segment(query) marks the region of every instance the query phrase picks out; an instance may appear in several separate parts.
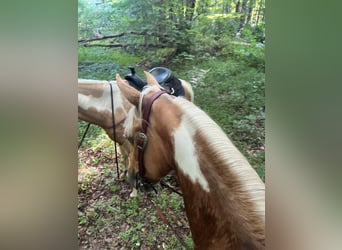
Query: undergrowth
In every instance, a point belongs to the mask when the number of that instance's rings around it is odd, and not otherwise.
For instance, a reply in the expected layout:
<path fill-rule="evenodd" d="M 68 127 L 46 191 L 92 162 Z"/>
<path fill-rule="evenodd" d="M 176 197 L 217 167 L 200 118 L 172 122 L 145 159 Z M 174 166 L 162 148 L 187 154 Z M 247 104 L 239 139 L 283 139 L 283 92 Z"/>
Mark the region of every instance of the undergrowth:
<path fill-rule="evenodd" d="M 265 181 L 265 167 L 264 163 L 265 157 L 264 153 L 265 141 L 265 76 L 263 67 L 256 65 L 252 66 L 244 60 L 238 60 L 238 54 L 241 49 L 241 45 L 235 45 L 230 52 L 231 56 L 224 55 L 216 56 L 212 56 L 208 54 L 200 56 L 187 56 L 183 54 L 179 55 L 170 67 L 176 72 L 177 76 L 190 82 L 194 90 L 195 96 L 194 102 L 210 116 L 223 130 L 237 147 L 247 158 L 257 171 L 261 178 Z M 180 61 L 184 62 L 180 67 Z"/>
<path fill-rule="evenodd" d="M 79 47 L 78 50 L 78 78 L 94 79 L 103 80 L 113 80 L 116 78 L 116 74 L 122 72 L 129 73 L 127 66 L 134 65 L 141 61 L 140 57 L 130 55 L 121 50 L 116 51 L 106 48 L 96 48 L 92 47 L 88 48 L 83 47 Z"/>

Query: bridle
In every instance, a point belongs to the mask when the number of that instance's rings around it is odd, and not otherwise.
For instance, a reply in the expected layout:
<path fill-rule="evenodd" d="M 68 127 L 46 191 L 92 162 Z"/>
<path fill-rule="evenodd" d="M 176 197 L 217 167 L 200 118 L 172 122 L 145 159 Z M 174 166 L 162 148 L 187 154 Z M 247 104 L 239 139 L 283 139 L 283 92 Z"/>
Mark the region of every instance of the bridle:
<path fill-rule="evenodd" d="M 161 95 L 166 93 L 169 94 L 169 92 L 163 89 L 153 94 L 151 98 L 149 98 L 145 107 L 144 108 L 142 118 L 142 124 L 141 131 L 137 132 L 135 136 L 136 145 L 138 149 L 138 159 L 140 183 L 139 183 L 138 177 L 137 179 L 136 185 L 138 189 L 139 184 L 142 184 L 143 187 L 151 187 L 156 191 L 151 183 L 145 176 L 144 154 L 144 151 L 146 147 L 148 139 L 147 136 L 147 131 L 149 124 L 149 119 L 152 106 L 155 100 L 157 100 Z"/>
<path fill-rule="evenodd" d="M 153 185 L 145 176 L 144 153 L 144 151 L 146 147 L 148 139 L 147 136 L 147 131 L 149 123 L 149 118 L 152 106 L 155 100 L 159 98 L 162 94 L 166 93 L 172 95 L 171 93 L 163 89 L 161 89 L 161 90 L 157 92 L 149 99 L 145 108 L 143 112 L 142 127 L 141 131 L 136 133 L 135 137 L 136 145 L 138 149 L 138 157 L 139 173 L 138 175 L 140 179 L 136 178 L 136 188 L 142 187 L 147 188 L 152 188 L 157 194 L 157 192 Z M 175 189 L 164 182 L 164 181 L 160 180 L 160 184 L 165 187 L 176 193 L 181 196 L 183 196 L 183 194 L 179 192 Z"/>

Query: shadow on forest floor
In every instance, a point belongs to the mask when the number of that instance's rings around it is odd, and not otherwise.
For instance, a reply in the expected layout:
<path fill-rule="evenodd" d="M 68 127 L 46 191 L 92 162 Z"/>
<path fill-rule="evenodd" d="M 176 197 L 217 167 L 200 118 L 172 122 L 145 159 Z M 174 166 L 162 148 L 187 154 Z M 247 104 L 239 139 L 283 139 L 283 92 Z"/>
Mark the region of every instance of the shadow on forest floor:
<path fill-rule="evenodd" d="M 192 246 L 191 234 L 185 213 L 183 199 L 179 195 L 157 185 L 158 194 L 152 193 L 140 193 L 138 197 L 132 198 L 129 196 L 132 190 L 127 183 L 118 181 L 113 153 L 104 150 L 104 146 L 95 148 L 79 149 L 78 201 L 78 219 L 79 223 L 78 230 L 79 249 L 174 249 L 181 249 L 181 245 L 178 241 L 173 231 L 160 219 L 151 203 L 151 199 L 158 205 L 169 222 L 180 234 L 188 245 Z M 169 182 L 174 186 L 176 183 L 169 177 Z"/>

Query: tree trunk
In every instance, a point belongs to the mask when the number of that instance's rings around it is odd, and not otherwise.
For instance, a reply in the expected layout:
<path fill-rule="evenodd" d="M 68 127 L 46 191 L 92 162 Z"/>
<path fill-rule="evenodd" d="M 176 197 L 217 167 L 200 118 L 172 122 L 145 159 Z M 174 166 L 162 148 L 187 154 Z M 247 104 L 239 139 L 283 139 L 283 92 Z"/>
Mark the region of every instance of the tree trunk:
<path fill-rule="evenodd" d="M 252 12 L 254 8 L 255 2 L 255 0 L 249 0 L 248 8 L 247 13 L 247 15 L 246 22 L 244 23 L 249 24 L 247 23 L 251 24 L 251 20 Z"/>
<path fill-rule="evenodd" d="M 186 23 L 186 28 L 189 29 L 191 28 L 191 23 L 193 18 L 196 2 L 196 0 L 187 0 L 186 3 L 185 15 Z"/>
<path fill-rule="evenodd" d="M 164 1 L 165 0 L 159 0 L 155 1 L 155 6 L 157 7 L 157 11 L 156 12 L 157 18 L 156 27 L 157 31 L 161 33 L 166 31 L 165 24 L 164 20 L 166 19 L 166 13 L 163 7 Z"/>
<path fill-rule="evenodd" d="M 241 4 L 240 0 L 238 0 L 235 7 L 235 12 L 238 13 L 240 12 L 240 4 Z"/>
<path fill-rule="evenodd" d="M 230 7 L 229 0 L 225 1 L 223 0 L 222 5 L 222 14 L 226 14 L 230 13 Z"/>
<path fill-rule="evenodd" d="M 262 0 L 259 2 L 258 9 L 256 16 L 257 16 L 256 19 L 256 25 L 258 25 L 261 18 L 261 21 L 264 21 L 264 0 Z"/>
<path fill-rule="evenodd" d="M 242 0 L 241 9 L 240 13 L 242 14 L 240 18 L 240 23 L 238 31 L 238 33 L 241 33 L 246 23 L 246 16 L 247 4 L 248 0 Z"/>

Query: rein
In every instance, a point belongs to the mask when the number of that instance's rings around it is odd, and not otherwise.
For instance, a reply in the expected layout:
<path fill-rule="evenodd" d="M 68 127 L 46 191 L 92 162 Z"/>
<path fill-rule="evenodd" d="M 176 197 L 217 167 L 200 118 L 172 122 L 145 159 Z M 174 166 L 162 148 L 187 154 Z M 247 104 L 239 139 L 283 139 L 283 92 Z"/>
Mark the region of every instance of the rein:
<path fill-rule="evenodd" d="M 110 84 L 111 99 L 112 117 L 113 130 L 113 134 L 114 140 L 113 140 L 115 156 L 115 160 L 117 172 L 117 177 L 119 180 L 119 168 L 118 157 L 116 141 L 116 136 L 115 125 L 116 127 L 115 120 L 114 111 L 114 107 L 113 92 L 112 85 L 108 80 L 109 86 Z"/>
<path fill-rule="evenodd" d="M 186 250 L 190 250 L 189 246 L 188 246 L 179 234 L 175 229 L 168 221 L 165 216 L 162 212 L 161 210 L 155 203 L 151 198 L 150 200 L 152 206 L 156 211 L 161 220 L 165 223 L 164 224 L 168 226 L 174 233 L 176 237 L 181 244 Z"/>
<path fill-rule="evenodd" d="M 79 150 L 83 142 L 88 131 L 91 124 L 90 122 L 89 122 L 85 130 L 85 132 L 84 132 L 82 137 L 78 145 L 78 148 Z"/>

